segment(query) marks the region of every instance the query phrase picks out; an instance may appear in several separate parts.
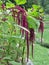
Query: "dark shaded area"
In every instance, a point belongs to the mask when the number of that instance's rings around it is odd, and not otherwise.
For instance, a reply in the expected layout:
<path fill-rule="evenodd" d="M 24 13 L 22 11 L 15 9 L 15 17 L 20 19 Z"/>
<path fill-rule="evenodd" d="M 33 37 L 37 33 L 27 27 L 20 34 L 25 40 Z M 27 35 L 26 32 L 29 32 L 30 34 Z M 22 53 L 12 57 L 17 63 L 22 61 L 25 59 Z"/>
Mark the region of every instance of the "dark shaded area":
<path fill-rule="evenodd" d="M 16 5 L 16 4 L 15 0 L 8 0 L 10 1 Z"/>
<path fill-rule="evenodd" d="M 47 43 L 42 43 L 44 44 L 39 44 L 44 47 L 49 48 L 49 44 Z"/>
<path fill-rule="evenodd" d="M 41 42 L 38 42 L 36 43 L 44 47 L 49 48 L 49 44 L 48 43 L 44 43 L 44 41 L 41 45 Z"/>

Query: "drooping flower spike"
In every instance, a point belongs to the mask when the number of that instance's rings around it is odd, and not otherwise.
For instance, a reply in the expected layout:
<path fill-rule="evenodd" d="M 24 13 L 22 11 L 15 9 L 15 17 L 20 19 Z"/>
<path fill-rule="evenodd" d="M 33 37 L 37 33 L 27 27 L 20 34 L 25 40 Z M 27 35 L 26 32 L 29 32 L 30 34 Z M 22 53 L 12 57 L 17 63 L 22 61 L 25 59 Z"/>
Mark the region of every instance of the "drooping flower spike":
<path fill-rule="evenodd" d="M 38 31 L 41 32 L 41 44 L 42 42 L 43 35 L 44 29 L 44 23 L 42 18 L 40 16 L 40 25 Z"/>
<path fill-rule="evenodd" d="M 42 18 L 40 16 L 40 25 L 38 31 L 40 32 L 44 32 L 44 23 Z"/>
<path fill-rule="evenodd" d="M 30 28 L 30 41 L 34 41 L 35 40 L 35 36 L 34 29 L 32 28 Z"/>
<path fill-rule="evenodd" d="M 2 8 L 4 11 L 5 7 L 5 4 L 2 4 Z"/>

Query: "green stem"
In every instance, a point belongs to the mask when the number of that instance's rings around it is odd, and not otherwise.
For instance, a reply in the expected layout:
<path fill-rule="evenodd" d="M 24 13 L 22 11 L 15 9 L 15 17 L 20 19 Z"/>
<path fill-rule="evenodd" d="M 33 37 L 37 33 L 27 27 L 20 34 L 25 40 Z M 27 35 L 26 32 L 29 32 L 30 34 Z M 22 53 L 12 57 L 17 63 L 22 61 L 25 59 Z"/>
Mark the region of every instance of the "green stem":
<path fill-rule="evenodd" d="M 9 63 L 7 59 L 6 61 L 7 65 L 9 65 Z"/>
<path fill-rule="evenodd" d="M 28 63 L 29 53 L 29 44 L 27 44 L 27 61 Z"/>
<path fill-rule="evenodd" d="M 32 42 L 32 59 L 33 57 L 33 40 Z"/>
<path fill-rule="evenodd" d="M 7 53 L 9 56 L 10 52 L 10 42 L 7 49 Z"/>
<path fill-rule="evenodd" d="M 25 48 L 26 47 L 23 47 L 22 58 L 22 65 L 23 65 L 24 54 Z"/>

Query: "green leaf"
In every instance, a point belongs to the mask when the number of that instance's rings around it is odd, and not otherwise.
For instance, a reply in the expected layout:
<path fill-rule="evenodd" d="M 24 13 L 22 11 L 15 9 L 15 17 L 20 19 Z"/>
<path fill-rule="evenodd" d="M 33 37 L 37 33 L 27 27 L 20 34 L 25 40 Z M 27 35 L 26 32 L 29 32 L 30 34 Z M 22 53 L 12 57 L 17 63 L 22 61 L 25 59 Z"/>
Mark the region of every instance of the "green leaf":
<path fill-rule="evenodd" d="M 10 2 L 8 3 L 7 1 L 6 6 L 6 8 L 10 8 L 16 6 L 12 3 Z"/>
<path fill-rule="evenodd" d="M 27 16 L 28 24 L 29 24 L 29 28 L 35 28 L 33 29 L 37 28 L 38 24 L 36 19 L 30 16 Z"/>
<path fill-rule="evenodd" d="M 34 5 L 36 4 L 32 5 L 33 8 L 37 10 L 38 9 L 42 6 L 38 5 Z"/>
<path fill-rule="evenodd" d="M 0 33 L 0 37 L 1 36 L 5 38 L 15 38 L 20 39 L 21 37 L 21 35 L 17 36 L 19 35 L 15 35 L 3 34 Z"/>
<path fill-rule="evenodd" d="M 29 14 L 30 16 L 38 18 L 39 16 L 39 12 L 33 11 L 34 12 L 30 12 L 32 11 L 28 12 L 28 16 Z"/>
<path fill-rule="evenodd" d="M 0 1 L 0 7 L 2 5 L 2 1 Z"/>
<path fill-rule="evenodd" d="M 2 59 L 6 60 L 11 60 L 11 57 L 9 56 L 7 56 Z"/>
<path fill-rule="evenodd" d="M 3 52 L 5 50 L 1 49 L 0 48 L 0 52 Z"/>
<path fill-rule="evenodd" d="M 26 0 L 15 0 L 16 4 L 19 5 L 27 3 L 26 2 Z"/>
<path fill-rule="evenodd" d="M 44 11 L 43 8 L 39 9 L 40 14 L 41 13 L 45 12 Z"/>
<path fill-rule="evenodd" d="M 9 61 L 10 64 L 15 65 L 20 65 L 20 63 L 13 61 Z"/>
<path fill-rule="evenodd" d="M 0 65 L 5 65 L 1 63 L 0 63 Z"/>

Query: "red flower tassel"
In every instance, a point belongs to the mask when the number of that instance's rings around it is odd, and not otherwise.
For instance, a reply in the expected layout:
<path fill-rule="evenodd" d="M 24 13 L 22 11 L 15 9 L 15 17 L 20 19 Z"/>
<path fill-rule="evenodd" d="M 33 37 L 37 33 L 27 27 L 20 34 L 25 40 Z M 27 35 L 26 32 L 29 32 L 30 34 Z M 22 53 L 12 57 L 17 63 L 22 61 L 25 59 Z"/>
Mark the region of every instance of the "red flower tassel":
<path fill-rule="evenodd" d="M 15 6 L 15 8 L 19 10 L 21 13 L 22 11 L 24 15 L 25 10 L 19 6 Z"/>
<path fill-rule="evenodd" d="M 26 16 L 26 13 L 24 9 L 19 6 L 17 6 L 14 8 L 19 10 L 19 12 L 17 14 L 18 24 L 23 26 L 24 27 L 28 29 L 28 24 Z M 25 36 L 26 38 L 25 37 L 27 44 L 27 60 L 28 62 L 29 54 L 29 37 L 28 32 L 21 29 L 22 34 L 23 36 L 25 32 Z M 21 15 L 22 18 L 20 18 L 20 13 Z"/>
<path fill-rule="evenodd" d="M 41 32 L 41 44 L 42 42 L 43 35 L 44 29 L 44 24 L 42 18 L 40 18 L 40 25 L 38 31 Z"/>
<path fill-rule="evenodd" d="M 34 30 L 33 28 L 30 28 L 30 40 L 32 43 L 32 58 L 33 56 L 33 43 L 35 39 L 35 35 Z"/>
<path fill-rule="evenodd" d="M 2 4 L 2 8 L 4 11 L 5 6 L 6 5 Z"/>
<path fill-rule="evenodd" d="M 44 30 L 44 24 L 41 20 L 40 22 L 40 25 L 38 30 L 39 32 L 43 32 Z"/>
<path fill-rule="evenodd" d="M 35 40 L 35 36 L 34 29 L 32 28 L 30 28 L 30 41 L 34 41 Z"/>

